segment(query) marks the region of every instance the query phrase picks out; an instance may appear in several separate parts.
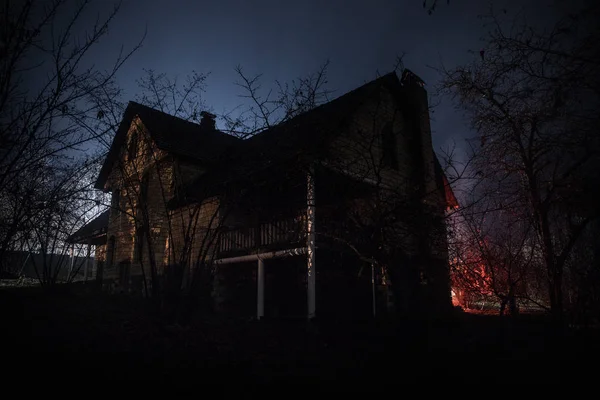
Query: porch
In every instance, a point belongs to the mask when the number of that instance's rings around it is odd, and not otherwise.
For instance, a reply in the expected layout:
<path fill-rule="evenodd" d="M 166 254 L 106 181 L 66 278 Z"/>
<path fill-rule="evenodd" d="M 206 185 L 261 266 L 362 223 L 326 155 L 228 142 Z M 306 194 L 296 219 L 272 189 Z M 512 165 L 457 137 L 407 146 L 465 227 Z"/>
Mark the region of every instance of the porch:
<path fill-rule="evenodd" d="M 105 260 L 104 259 L 105 248 L 107 243 L 107 231 L 109 216 L 109 210 L 106 210 L 68 237 L 66 243 L 71 246 L 70 253 L 70 260 L 68 274 L 69 277 L 80 268 L 83 269 L 83 280 L 87 281 L 91 279 L 101 280 Z M 78 253 L 82 253 L 85 247 L 85 252 L 83 265 L 77 266 L 75 261 L 77 257 Z M 77 252 L 77 244 L 80 247 Z"/>
<path fill-rule="evenodd" d="M 255 315 L 258 320 L 278 314 L 280 310 L 291 310 L 295 316 L 315 317 L 317 305 L 322 312 L 333 314 L 343 308 L 358 308 L 367 310 L 366 314 L 372 316 L 375 312 L 376 283 L 381 277 L 376 277 L 371 265 L 356 259 L 347 243 L 367 245 L 368 238 L 348 221 L 348 210 L 355 206 L 354 201 L 373 191 L 372 186 L 324 168 L 318 168 L 304 175 L 304 186 L 297 175 L 295 181 L 287 181 L 289 189 L 282 192 L 281 187 L 263 187 L 260 193 L 248 198 L 226 223 L 218 239 L 214 265 L 231 280 L 222 287 L 236 288 L 237 292 L 231 296 L 245 311 L 255 299 Z M 317 282 L 316 258 L 323 259 L 323 268 L 319 268 L 319 276 L 322 282 Z M 347 253 L 344 259 L 332 254 Z M 317 291 L 322 293 L 317 301 Z"/>
<path fill-rule="evenodd" d="M 217 258 L 225 258 L 234 257 L 250 253 L 264 253 L 301 247 L 305 247 L 307 238 L 307 216 L 298 214 L 294 216 L 283 217 L 279 219 L 274 218 L 269 221 L 264 221 L 253 226 L 236 225 L 224 227 L 219 237 L 217 253 Z"/>

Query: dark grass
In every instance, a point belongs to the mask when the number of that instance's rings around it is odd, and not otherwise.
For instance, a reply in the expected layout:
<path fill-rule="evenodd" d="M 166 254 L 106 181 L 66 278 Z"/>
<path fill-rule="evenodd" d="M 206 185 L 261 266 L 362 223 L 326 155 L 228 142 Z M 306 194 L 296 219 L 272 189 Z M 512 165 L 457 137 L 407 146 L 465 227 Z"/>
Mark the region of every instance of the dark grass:
<path fill-rule="evenodd" d="M 6 382 L 59 382 L 63 384 L 99 386 L 105 389 L 125 383 L 142 385 L 146 388 L 193 388 L 199 385 L 217 385 L 224 389 L 244 388 L 249 384 L 289 384 L 298 391 L 312 384 L 324 385 L 343 392 L 357 389 L 378 390 L 406 384 L 418 384 L 434 389 L 442 382 L 464 384 L 476 382 L 489 384 L 504 383 L 569 382 L 596 378 L 600 341 L 597 330 L 555 329 L 546 318 L 539 316 L 522 316 L 516 319 L 477 315 L 459 314 L 447 320 L 427 321 L 423 320 L 334 322 L 330 321 L 253 321 L 204 319 L 194 321 L 187 326 L 169 325 L 151 311 L 142 299 L 97 293 L 93 291 L 65 289 L 49 293 L 39 288 L 0 289 L 0 303 L 4 314 L 2 347 L 3 363 L 10 366 L 2 375 Z"/>

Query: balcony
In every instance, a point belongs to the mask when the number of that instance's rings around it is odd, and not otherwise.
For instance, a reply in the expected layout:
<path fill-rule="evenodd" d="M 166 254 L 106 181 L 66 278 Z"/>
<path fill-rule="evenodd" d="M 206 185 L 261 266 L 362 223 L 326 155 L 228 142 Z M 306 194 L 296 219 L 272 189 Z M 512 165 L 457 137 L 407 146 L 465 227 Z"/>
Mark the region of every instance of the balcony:
<path fill-rule="evenodd" d="M 270 251 L 302 246 L 306 245 L 306 215 L 298 215 L 298 216 L 283 218 L 261 223 L 253 227 L 245 226 L 236 226 L 226 227 L 220 236 L 219 243 L 219 258 L 239 255 L 257 251 Z"/>

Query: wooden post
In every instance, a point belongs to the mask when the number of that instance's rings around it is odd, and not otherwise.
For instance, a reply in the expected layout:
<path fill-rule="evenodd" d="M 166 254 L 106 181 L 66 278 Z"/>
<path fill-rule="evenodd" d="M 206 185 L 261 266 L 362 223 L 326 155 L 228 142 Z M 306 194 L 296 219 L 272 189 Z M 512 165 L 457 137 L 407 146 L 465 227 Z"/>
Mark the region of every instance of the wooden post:
<path fill-rule="evenodd" d="M 91 270 L 90 272 L 94 280 L 95 278 L 97 273 L 98 265 L 98 259 L 97 255 L 98 247 L 96 244 L 94 247 L 94 253 L 95 255 L 92 263 L 91 264 Z"/>
<path fill-rule="evenodd" d="M 71 277 L 72 271 L 74 266 L 75 256 L 75 243 L 74 243 L 71 249 L 71 260 L 69 268 L 68 276 L 67 277 L 67 281 L 69 281 Z"/>
<path fill-rule="evenodd" d="M 316 305 L 316 281 L 315 258 L 315 240 L 316 236 L 315 231 L 315 195 L 314 172 L 314 167 L 311 167 L 307 175 L 307 287 L 308 319 L 311 319 L 315 317 Z"/>
<path fill-rule="evenodd" d="M 265 281 L 264 268 L 264 260 L 258 257 L 257 285 L 257 319 L 259 320 L 264 317 L 264 285 Z"/>
<path fill-rule="evenodd" d="M 87 251 L 87 252 L 84 270 L 84 281 L 86 281 L 87 283 L 88 277 L 88 272 L 90 265 L 91 248 L 91 244 L 88 240 Z"/>

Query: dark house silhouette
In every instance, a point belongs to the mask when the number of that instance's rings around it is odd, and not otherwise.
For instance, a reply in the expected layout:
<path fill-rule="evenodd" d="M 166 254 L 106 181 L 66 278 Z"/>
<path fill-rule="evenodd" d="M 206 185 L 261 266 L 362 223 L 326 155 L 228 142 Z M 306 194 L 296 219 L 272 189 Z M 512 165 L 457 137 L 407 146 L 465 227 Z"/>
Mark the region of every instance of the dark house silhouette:
<path fill-rule="evenodd" d="M 427 97 L 422 80 L 406 69 L 400 80 L 395 73 L 387 74 L 327 103 L 245 139 L 236 138 L 215 129 L 214 115 L 203 112 L 200 124 L 189 122 L 130 101 L 95 185 L 98 189 L 112 193 L 112 203 L 101 230 L 84 227 L 71 238 L 72 242 L 96 244 L 97 278 L 107 288 L 135 293 L 148 293 L 149 284 L 163 282 L 160 290 L 166 290 L 168 277 L 174 275 L 177 288 L 193 289 L 197 279 L 205 283 L 201 287 L 210 294 L 216 311 L 226 314 L 265 317 L 289 316 L 360 317 L 385 314 L 393 309 L 400 312 L 443 313 L 451 308 L 446 232 L 443 220 L 446 210 L 456 203 L 432 147 Z"/>

